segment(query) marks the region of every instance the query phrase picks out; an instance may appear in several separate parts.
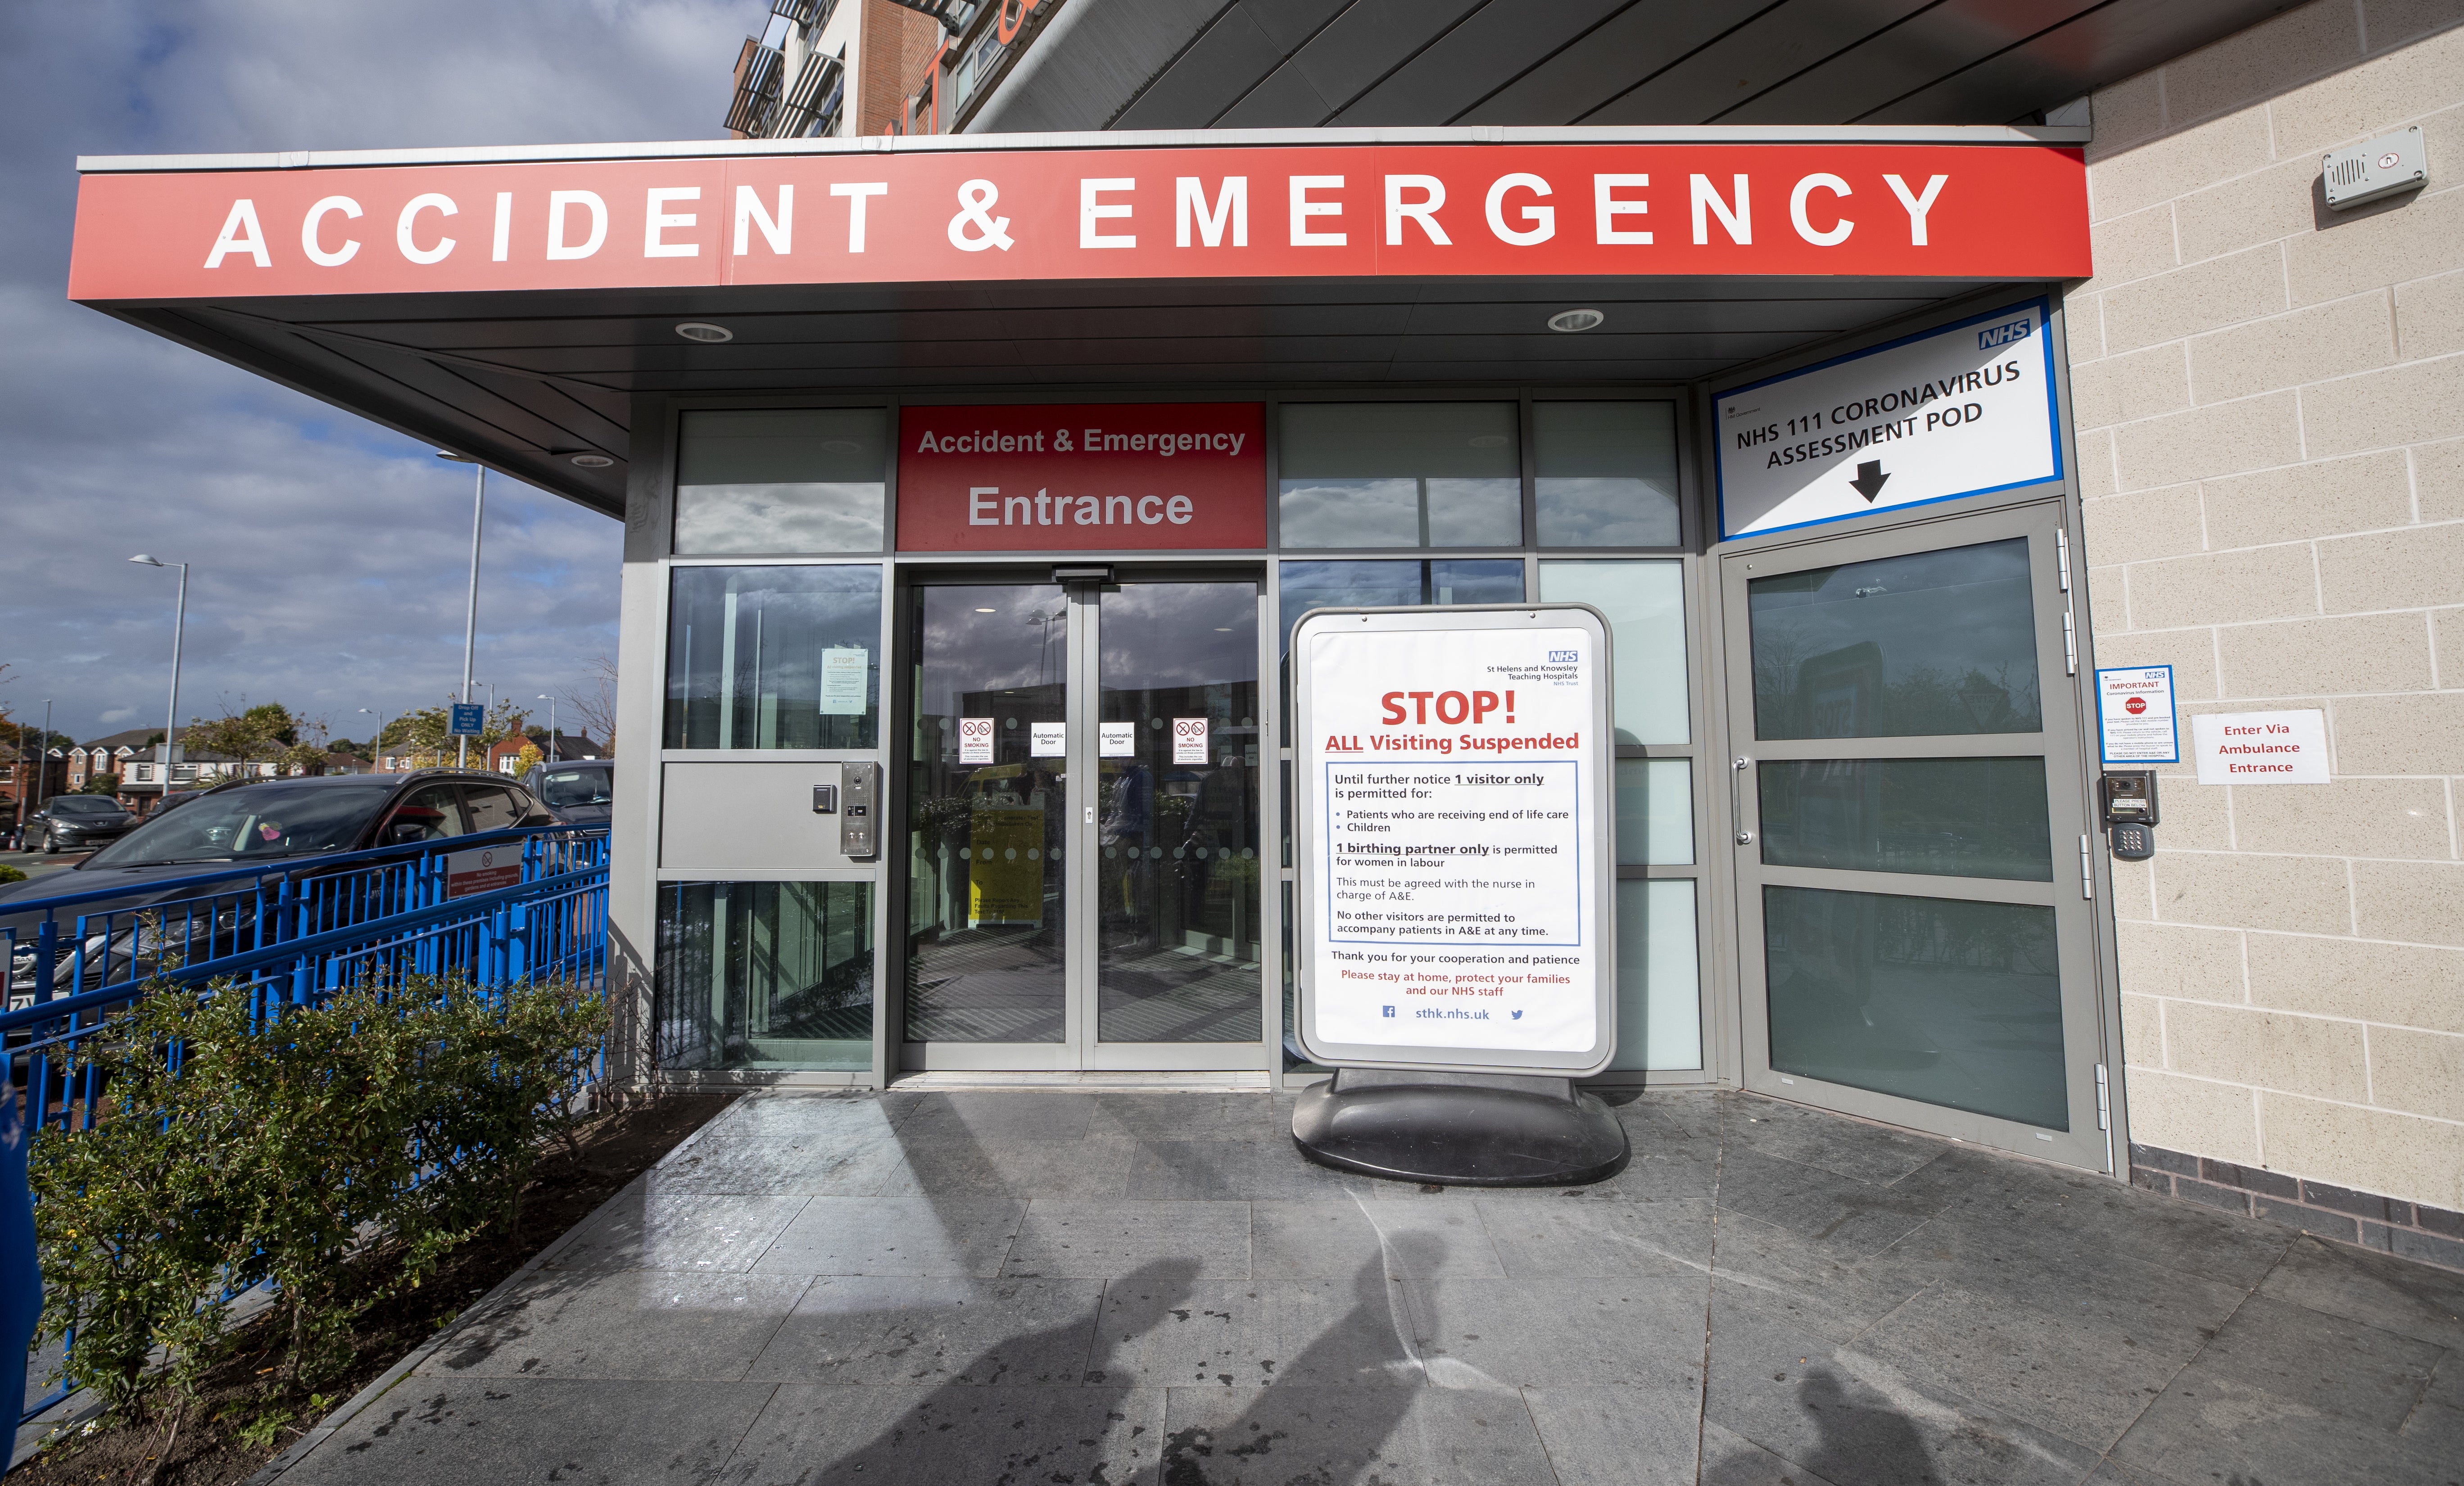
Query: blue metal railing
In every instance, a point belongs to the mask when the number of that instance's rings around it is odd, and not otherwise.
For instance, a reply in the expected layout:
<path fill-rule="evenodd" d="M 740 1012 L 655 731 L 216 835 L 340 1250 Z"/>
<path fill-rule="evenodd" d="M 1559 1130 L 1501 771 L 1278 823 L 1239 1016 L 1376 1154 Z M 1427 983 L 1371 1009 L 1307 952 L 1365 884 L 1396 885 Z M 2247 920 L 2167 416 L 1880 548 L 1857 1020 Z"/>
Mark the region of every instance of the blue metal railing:
<path fill-rule="evenodd" d="M 608 835 L 550 827 L 493 832 L 407 846 L 281 860 L 178 878 L 0 901 L 0 942 L 8 950 L 9 1003 L 0 1016 L 0 1038 L 29 1126 L 69 1133 L 94 1125 L 102 1090 L 93 1070 L 73 1070 L 73 1049 L 155 986 L 227 983 L 274 1024 L 285 1005 L 314 1005 L 347 988 L 391 983 L 407 974 L 463 974 L 484 990 L 524 982 L 563 982 L 605 994 Z M 55 1392 L 24 1406 L 29 1419 L 63 1396 Z"/>

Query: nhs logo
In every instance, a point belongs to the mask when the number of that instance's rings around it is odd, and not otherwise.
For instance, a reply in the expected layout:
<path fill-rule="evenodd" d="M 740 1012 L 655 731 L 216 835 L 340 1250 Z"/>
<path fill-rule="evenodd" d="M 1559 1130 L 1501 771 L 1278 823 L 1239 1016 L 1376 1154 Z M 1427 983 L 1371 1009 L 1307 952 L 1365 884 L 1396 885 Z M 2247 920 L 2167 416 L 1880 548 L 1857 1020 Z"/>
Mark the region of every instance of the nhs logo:
<path fill-rule="evenodd" d="M 2018 320 L 1978 331 L 1977 337 L 1978 349 L 1987 350 L 2027 339 L 2032 331 L 2032 321 L 2023 317 Z"/>
<path fill-rule="evenodd" d="M 1548 652 L 1548 662 L 1551 664 L 1571 664 L 1577 663 L 1579 659 L 1579 651 L 1573 649 L 1555 649 Z"/>

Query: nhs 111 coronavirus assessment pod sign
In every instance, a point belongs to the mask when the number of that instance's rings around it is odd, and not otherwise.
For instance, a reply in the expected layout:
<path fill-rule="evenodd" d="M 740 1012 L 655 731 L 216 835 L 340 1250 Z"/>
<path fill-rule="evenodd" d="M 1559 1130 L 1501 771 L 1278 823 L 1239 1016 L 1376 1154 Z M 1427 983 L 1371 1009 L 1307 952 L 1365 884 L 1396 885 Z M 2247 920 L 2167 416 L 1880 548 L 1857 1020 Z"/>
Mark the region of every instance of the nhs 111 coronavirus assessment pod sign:
<path fill-rule="evenodd" d="M 1609 633 L 1603 618 L 1587 604 L 1311 610 L 1293 636 L 1299 1042 L 1310 1059 L 1333 1066 L 1582 1077 L 1604 1070 L 1616 1046 Z"/>

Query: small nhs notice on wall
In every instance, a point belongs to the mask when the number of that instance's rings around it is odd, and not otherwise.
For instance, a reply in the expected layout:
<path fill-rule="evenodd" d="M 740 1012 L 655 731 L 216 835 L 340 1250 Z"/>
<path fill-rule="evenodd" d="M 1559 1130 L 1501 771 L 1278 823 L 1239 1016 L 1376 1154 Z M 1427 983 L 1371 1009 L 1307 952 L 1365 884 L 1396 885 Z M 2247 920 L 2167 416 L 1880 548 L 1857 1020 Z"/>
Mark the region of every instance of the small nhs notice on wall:
<path fill-rule="evenodd" d="M 1327 1065 L 1581 1076 L 1604 1069 L 1616 1046 L 1608 631 L 1598 612 L 1583 604 L 1311 611 L 1294 630 L 1296 847 L 1300 960 L 1297 1035 L 1306 1053 Z"/>
<path fill-rule="evenodd" d="M 1721 393 L 1715 399 L 1718 496 L 1723 537 L 1734 538 L 1855 517 L 1871 512 L 1947 500 L 2057 479 L 2062 475 L 2046 304 L 2034 300 Z"/>

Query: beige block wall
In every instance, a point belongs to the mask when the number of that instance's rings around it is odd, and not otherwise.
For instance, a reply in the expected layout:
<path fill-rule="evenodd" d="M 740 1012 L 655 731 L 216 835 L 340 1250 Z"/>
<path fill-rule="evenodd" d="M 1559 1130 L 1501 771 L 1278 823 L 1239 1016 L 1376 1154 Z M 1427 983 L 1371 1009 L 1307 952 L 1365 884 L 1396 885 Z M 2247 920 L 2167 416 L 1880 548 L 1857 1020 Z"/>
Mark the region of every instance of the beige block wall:
<path fill-rule="evenodd" d="M 2464 0 L 2318 0 L 2095 96 L 2089 183 L 2097 277 L 2072 291 L 2068 318 L 2097 665 L 2172 664 L 2181 696 L 2184 763 L 2164 772 L 2158 856 L 2145 865 L 2115 864 L 2126 1088 L 2133 1140 L 2443 1206 L 2464 1209 L 2464 881 L 2457 798 L 2464 781 Z M 2190 712 L 2323 709 L 2334 781 L 2324 786 L 2199 786 L 2190 763 Z M 2332 214 L 2318 192 L 2320 153 L 2417 122 L 2427 137 L 2431 184 L 2418 194 Z"/>

